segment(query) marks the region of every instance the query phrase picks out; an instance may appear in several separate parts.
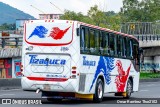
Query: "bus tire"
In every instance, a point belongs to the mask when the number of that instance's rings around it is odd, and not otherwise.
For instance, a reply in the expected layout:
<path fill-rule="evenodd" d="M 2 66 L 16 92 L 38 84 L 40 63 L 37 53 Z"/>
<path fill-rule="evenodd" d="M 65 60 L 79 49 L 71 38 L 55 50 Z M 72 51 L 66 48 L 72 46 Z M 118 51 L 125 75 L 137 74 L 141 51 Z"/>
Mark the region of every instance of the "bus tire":
<path fill-rule="evenodd" d="M 130 98 L 133 90 L 133 84 L 129 78 L 128 80 L 126 90 L 126 96 L 123 97 L 125 98 Z"/>
<path fill-rule="evenodd" d="M 102 101 L 104 92 L 104 85 L 103 81 L 99 78 L 96 83 L 95 92 L 94 96 L 93 97 L 93 102 L 98 103 L 100 103 Z"/>

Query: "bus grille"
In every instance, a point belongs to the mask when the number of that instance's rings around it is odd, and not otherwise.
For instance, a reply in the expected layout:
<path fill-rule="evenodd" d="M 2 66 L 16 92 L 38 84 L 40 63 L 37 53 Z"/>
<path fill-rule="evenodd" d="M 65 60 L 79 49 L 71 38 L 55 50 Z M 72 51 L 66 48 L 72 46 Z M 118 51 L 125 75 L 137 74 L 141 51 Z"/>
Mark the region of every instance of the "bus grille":
<path fill-rule="evenodd" d="M 79 91 L 84 91 L 85 90 L 85 86 L 86 76 L 85 74 L 80 74 L 79 85 Z"/>

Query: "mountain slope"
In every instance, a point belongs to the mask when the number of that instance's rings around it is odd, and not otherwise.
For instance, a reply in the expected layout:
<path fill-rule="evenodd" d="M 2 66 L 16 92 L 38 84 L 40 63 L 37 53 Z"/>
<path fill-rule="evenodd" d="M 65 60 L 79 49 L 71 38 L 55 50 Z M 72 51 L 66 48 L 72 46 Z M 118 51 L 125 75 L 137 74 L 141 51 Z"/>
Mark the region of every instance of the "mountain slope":
<path fill-rule="evenodd" d="M 4 3 L 0 2 L 0 25 L 4 23 L 10 23 L 8 24 L 13 23 L 15 23 L 16 19 L 36 19 L 34 17 L 19 10 Z"/>

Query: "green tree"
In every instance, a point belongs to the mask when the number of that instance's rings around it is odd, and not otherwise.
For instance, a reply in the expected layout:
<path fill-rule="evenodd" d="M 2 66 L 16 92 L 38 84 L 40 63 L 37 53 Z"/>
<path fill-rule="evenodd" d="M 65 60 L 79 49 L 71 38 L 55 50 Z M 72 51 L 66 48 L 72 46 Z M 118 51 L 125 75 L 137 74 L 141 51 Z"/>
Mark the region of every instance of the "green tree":
<path fill-rule="evenodd" d="M 112 11 L 107 12 L 103 12 L 100 10 L 99 10 L 97 5 L 96 5 L 92 7 L 88 10 L 88 14 L 86 16 L 81 13 L 76 13 L 73 11 L 65 10 L 64 16 L 63 14 L 61 17 L 61 19 L 68 20 L 75 20 L 83 22 L 90 24 L 95 25 L 106 28 L 109 28 L 110 29 L 119 31 L 120 29 L 121 18 L 119 14 L 117 14 Z"/>
<path fill-rule="evenodd" d="M 118 31 L 120 30 L 121 18 L 122 17 L 118 14 L 117 14 L 113 16 L 108 16 L 106 19 L 106 23 L 107 21 L 106 26 L 107 28 Z"/>
<path fill-rule="evenodd" d="M 95 24 L 94 23 L 89 17 L 82 14 L 81 12 L 77 13 L 73 11 L 65 10 L 64 16 L 63 14 L 60 19 L 67 20 L 74 20 L 83 22 L 91 24 Z"/>
<path fill-rule="evenodd" d="M 103 14 L 105 13 L 99 10 L 97 5 L 94 6 L 89 9 L 91 10 L 88 10 L 88 16 L 93 20 L 95 24 L 93 24 L 99 26 L 101 23 L 101 26 L 103 22 L 104 24 L 106 16 L 107 15 Z"/>
<path fill-rule="evenodd" d="M 73 11 L 65 10 L 64 16 L 63 14 L 61 17 L 61 19 L 70 20 L 78 20 L 79 19 L 77 13 L 76 13 Z"/>
<path fill-rule="evenodd" d="M 108 12 L 104 12 L 106 16 L 113 16 L 118 15 L 113 11 L 106 11 Z"/>
<path fill-rule="evenodd" d="M 134 21 L 149 22 L 147 21 L 151 22 L 156 21 L 160 19 L 160 4 L 159 0 L 140 0 L 142 1 L 136 0 L 123 0 L 123 8 L 122 6 L 121 11 L 120 13 L 122 17 L 122 21 L 125 22 Z"/>
<path fill-rule="evenodd" d="M 15 30 L 16 28 L 16 24 L 15 23 L 11 24 L 4 23 L 0 26 L 0 30 Z"/>
<path fill-rule="evenodd" d="M 91 7 L 89 11 L 88 12 L 88 16 L 94 21 L 94 25 L 97 25 L 101 27 L 108 28 L 110 29 L 119 31 L 120 30 L 120 26 L 121 20 L 120 15 L 115 13 L 116 12 L 111 11 L 105 12 L 101 12 L 103 11 L 99 10 L 97 5 L 96 5 L 92 7 Z"/>

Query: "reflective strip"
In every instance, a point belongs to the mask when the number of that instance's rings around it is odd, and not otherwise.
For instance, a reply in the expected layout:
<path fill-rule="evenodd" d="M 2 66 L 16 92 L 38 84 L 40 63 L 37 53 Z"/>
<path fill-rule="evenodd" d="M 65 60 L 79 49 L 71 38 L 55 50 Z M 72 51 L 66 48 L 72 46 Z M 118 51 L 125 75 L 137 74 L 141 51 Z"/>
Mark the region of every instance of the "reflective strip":
<path fill-rule="evenodd" d="M 41 81 L 50 81 L 63 82 L 68 80 L 68 78 L 52 78 L 38 77 L 26 77 L 30 80 Z"/>

